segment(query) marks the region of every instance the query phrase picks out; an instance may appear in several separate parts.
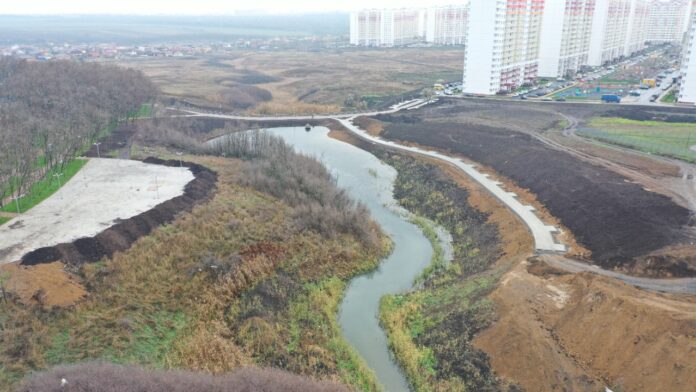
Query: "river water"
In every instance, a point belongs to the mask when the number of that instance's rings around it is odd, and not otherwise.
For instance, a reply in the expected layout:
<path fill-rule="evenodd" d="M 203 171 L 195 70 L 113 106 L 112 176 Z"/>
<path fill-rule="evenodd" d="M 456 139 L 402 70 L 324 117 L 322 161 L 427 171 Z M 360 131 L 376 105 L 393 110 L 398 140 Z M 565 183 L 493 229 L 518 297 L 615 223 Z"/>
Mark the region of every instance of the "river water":
<path fill-rule="evenodd" d="M 363 358 L 376 375 L 385 390 L 390 392 L 409 391 L 408 382 L 388 351 L 386 335 L 379 325 L 378 314 L 380 298 L 388 294 L 396 294 L 409 290 L 414 280 L 429 263 L 434 250 L 418 227 L 409 222 L 408 213 L 396 203 L 392 195 L 393 183 L 397 174 L 395 169 L 383 163 L 370 153 L 329 137 L 327 128 L 317 127 L 308 132 L 303 128 L 274 128 L 267 131 L 283 138 L 299 152 L 316 157 L 337 177 L 338 186 L 347 190 L 352 197 L 366 205 L 374 219 L 392 240 L 394 245 L 393 252 L 383 260 L 376 271 L 355 278 L 350 282 L 339 312 L 339 320 L 344 336 Z M 452 252 L 445 246 L 446 258 Z"/>

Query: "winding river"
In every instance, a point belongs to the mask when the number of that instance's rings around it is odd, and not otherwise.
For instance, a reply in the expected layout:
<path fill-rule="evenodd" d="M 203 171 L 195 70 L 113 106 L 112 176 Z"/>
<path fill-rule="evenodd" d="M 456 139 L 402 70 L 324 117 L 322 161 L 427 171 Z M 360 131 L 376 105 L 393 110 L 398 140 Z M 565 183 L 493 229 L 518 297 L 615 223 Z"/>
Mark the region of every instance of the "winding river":
<path fill-rule="evenodd" d="M 363 358 L 376 375 L 385 390 L 390 392 L 409 391 L 408 383 L 389 351 L 385 334 L 379 325 L 378 312 L 380 299 L 385 295 L 403 292 L 411 288 L 414 280 L 429 263 L 433 252 L 431 245 L 418 227 L 409 222 L 408 213 L 397 204 L 392 195 L 393 183 L 396 177 L 396 170 L 383 163 L 370 153 L 348 144 L 328 137 L 328 128 L 317 127 L 308 132 L 301 128 L 274 128 L 267 131 L 283 138 L 299 152 L 314 156 L 321 160 L 337 179 L 339 186 L 347 190 L 352 197 L 366 205 L 375 219 L 392 240 L 394 245 L 393 251 L 374 272 L 354 278 L 350 283 L 340 309 L 339 320 L 344 336 Z M 446 258 L 450 249 L 445 248 Z"/>

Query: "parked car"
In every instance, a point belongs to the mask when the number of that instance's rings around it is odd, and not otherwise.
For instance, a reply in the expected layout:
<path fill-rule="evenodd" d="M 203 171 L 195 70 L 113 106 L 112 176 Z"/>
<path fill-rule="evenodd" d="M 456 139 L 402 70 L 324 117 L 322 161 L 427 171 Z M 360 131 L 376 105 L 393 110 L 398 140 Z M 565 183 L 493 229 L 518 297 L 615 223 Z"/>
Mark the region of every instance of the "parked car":
<path fill-rule="evenodd" d="M 617 95 L 613 94 L 604 94 L 603 96 L 602 94 L 601 100 L 606 103 L 620 103 L 621 101 L 621 97 Z"/>

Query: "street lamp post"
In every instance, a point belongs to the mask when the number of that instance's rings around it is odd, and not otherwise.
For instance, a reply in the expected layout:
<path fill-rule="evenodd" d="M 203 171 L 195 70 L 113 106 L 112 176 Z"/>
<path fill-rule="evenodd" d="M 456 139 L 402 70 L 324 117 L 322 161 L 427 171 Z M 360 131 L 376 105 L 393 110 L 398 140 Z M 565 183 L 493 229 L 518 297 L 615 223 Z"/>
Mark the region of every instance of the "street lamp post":
<path fill-rule="evenodd" d="M 58 179 L 59 185 L 59 189 L 63 186 L 61 179 L 61 177 L 65 174 L 63 173 L 55 173 L 53 176 Z M 58 192 L 60 193 L 61 197 L 62 200 L 63 198 L 62 193 L 59 191 Z"/>
<path fill-rule="evenodd" d="M 176 154 L 179 158 L 180 166 L 180 168 L 183 168 L 182 158 L 183 152 L 176 152 Z"/>
<path fill-rule="evenodd" d="M 100 157 L 100 147 L 99 147 L 101 143 L 98 142 L 93 144 L 95 147 L 96 145 L 98 156 L 99 159 Z"/>
<path fill-rule="evenodd" d="M 23 197 L 27 195 L 25 194 L 21 194 L 15 197 L 12 197 L 12 200 L 14 200 L 16 205 L 18 215 L 22 215 L 21 214 L 20 206 L 18 200 Z"/>

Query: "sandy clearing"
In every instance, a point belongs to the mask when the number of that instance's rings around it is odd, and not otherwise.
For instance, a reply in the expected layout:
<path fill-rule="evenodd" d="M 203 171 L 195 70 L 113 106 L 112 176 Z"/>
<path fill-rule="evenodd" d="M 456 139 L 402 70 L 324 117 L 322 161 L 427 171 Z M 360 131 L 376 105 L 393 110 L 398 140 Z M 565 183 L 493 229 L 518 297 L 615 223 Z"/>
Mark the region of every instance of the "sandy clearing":
<path fill-rule="evenodd" d="M 117 219 L 126 219 L 146 211 L 165 201 L 183 194 L 185 185 L 195 177 L 188 169 L 146 164 L 138 161 L 111 159 L 91 159 L 83 169 L 55 194 L 28 212 L 0 227 L 0 264 L 17 261 L 25 254 L 36 249 L 95 235 L 114 224 Z"/>

